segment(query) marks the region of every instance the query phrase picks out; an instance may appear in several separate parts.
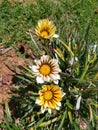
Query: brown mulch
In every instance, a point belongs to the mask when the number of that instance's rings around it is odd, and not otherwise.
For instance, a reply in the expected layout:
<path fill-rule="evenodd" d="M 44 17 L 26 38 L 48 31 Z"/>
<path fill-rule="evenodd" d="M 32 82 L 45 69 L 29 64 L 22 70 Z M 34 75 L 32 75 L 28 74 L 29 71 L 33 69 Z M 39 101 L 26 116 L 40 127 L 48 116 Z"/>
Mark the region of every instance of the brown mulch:
<path fill-rule="evenodd" d="M 7 48 L 2 47 L 4 46 L 0 46 L 0 121 L 2 120 L 4 112 L 3 109 L 3 105 L 4 101 L 8 101 L 10 100 L 10 96 L 12 92 L 11 91 L 13 87 L 14 83 L 14 78 L 16 73 L 20 73 L 21 72 L 18 67 L 19 65 L 23 66 L 27 66 L 28 64 L 28 63 L 17 55 L 16 50 L 11 47 Z M 25 53 L 26 50 L 27 51 L 28 50 L 26 45 L 25 44 L 21 44 L 23 45 L 20 45 L 18 49 L 20 49 L 18 50 L 22 52 L 20 53 Z M 26 56 L 27 54 L 28 56 L 31 55 L 32 52 L 29 50 L 30 51 L 26 52 Z M 27 58 L 30 60 L 32 59 Z"/>

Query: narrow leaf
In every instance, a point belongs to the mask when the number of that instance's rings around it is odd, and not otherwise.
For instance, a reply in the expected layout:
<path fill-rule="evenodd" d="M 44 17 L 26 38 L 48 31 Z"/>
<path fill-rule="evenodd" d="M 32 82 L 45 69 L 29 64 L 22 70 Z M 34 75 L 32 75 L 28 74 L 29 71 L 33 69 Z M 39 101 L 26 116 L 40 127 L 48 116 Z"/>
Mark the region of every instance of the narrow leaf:
<path fill-rule="evenodd" d="M 72 119 L 72 115 L 71 111 L 68 111 L 68 114 L 71 125 L 73 123 Z"/>

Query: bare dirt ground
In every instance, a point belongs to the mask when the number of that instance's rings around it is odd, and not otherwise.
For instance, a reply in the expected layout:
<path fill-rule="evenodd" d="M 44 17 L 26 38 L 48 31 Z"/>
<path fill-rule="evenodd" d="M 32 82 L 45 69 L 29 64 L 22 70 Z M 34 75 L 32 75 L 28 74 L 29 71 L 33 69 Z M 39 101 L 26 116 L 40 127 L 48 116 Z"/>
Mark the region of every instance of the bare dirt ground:
<path fill-rule="evenodd" d="M 21 72 L 18 67 L 19 65 L 23 66 L 27 66 L 27 62 L 21 58 L 17 55 L 16 50 L 11 47 L 7 48 L 5 48 L 2 46 L 0 46 L 0 120 L 2 120 L 4 112 L 3 109 L 3 105 L 4 101 L 10 101 L 11 93 L 12 93 L 11 91 L 13 87 L 14 83 L 14 79 L 15 75 L 18 71 L 19 74 Z M 21 45 L 20 50 L 21 51 L 25 51 L 25 45 Z"/>

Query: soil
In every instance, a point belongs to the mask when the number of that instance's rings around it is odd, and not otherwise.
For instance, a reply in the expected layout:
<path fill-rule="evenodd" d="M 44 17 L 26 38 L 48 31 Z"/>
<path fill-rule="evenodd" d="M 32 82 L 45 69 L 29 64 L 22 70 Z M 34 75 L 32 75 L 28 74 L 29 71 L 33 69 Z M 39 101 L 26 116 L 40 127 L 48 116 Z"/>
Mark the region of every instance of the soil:
<path fill-rule="evenodd" d="M 2 46 L 0 46 L 0 121 L 2 120 L 4 113 L 3 105 L 4 101 L 10 101 L 10 98 L 12 93 L 11 89 L 12 91 L 14 84 L 14 78 L 16 73 L 21 73 L 21 71 L 20 71 L 18 66 L 26 66 L 28 65 L 27 61 L 23 60 L 23 58 L 21 58 L 18 56 L 16 52 L 17 52 L 16 50 L 11 47 L 7 48 L 5 48 Z M 19 50 L 17 51 L 21 51 L 19 52 L 24 53 L 29 56 L 29 52 L 30 54 L 32 53 L 30 49 L 29 51 L 25 53 L 25 51 L 27 51 L 28 50 L 26 45 L 24 44 L 23 44 L 19 46 Z M 29 57 L 28 60 L 31 60 Z"/>

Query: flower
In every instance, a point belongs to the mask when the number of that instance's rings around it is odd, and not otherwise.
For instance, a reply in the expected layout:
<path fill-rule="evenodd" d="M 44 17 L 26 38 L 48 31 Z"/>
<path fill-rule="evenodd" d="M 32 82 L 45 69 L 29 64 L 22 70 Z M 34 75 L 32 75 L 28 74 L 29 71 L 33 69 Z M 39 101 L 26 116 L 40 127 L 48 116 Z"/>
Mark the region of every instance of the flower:
<path fill-rule="evenodd" d="M 48 109 L 48 111 L 50 114 L 52 109 L 56 109 L 59 110 L 61 105 L 61 102 L 59 102 L 63 99 L 62 98 L 65 94 L 66 93 L 62 92 L 61 88 L 57 85 L 52 84 L 50 85 L 44 85 L 42 86 L 42 90 L 39 91 L 39 96 L 36 100 L 36 104 L 37 104 L 41 106 L 41 112 L 44 113 L 46 109 L 47 111 Z"/>
<path fill-rule="evenodd" d="M 50 21 L 47 19 L 42 19 L 44 20 L 40 20 L 39 19 L 38 24 L 35 29 L 37 36 L 47 39 L 48 39 L 54 36 L 55 37 L 57 38 L 58 36 L 59 35 L 55 34 L 56 28 L 52 21 Z"/>
<path fill-rule="evenodd" d="M 52 81 L 56 84 L 58 84 L 58 80 L 60 80 L 60 75 L 58 73 L 61 71 L 59 67 L 58 62 L 56 59 L 49 59 L 49 56 L 48 55 L 45 55 L 41 56 L 41 59 L 36 61 L 36 65 L 30 66 L 29 66 L 32 70 L 34 75 L 35 74 L 36 75 L 36 79 L 37 83 L 44 83 L 45 81 L 48 82 Z"/>

